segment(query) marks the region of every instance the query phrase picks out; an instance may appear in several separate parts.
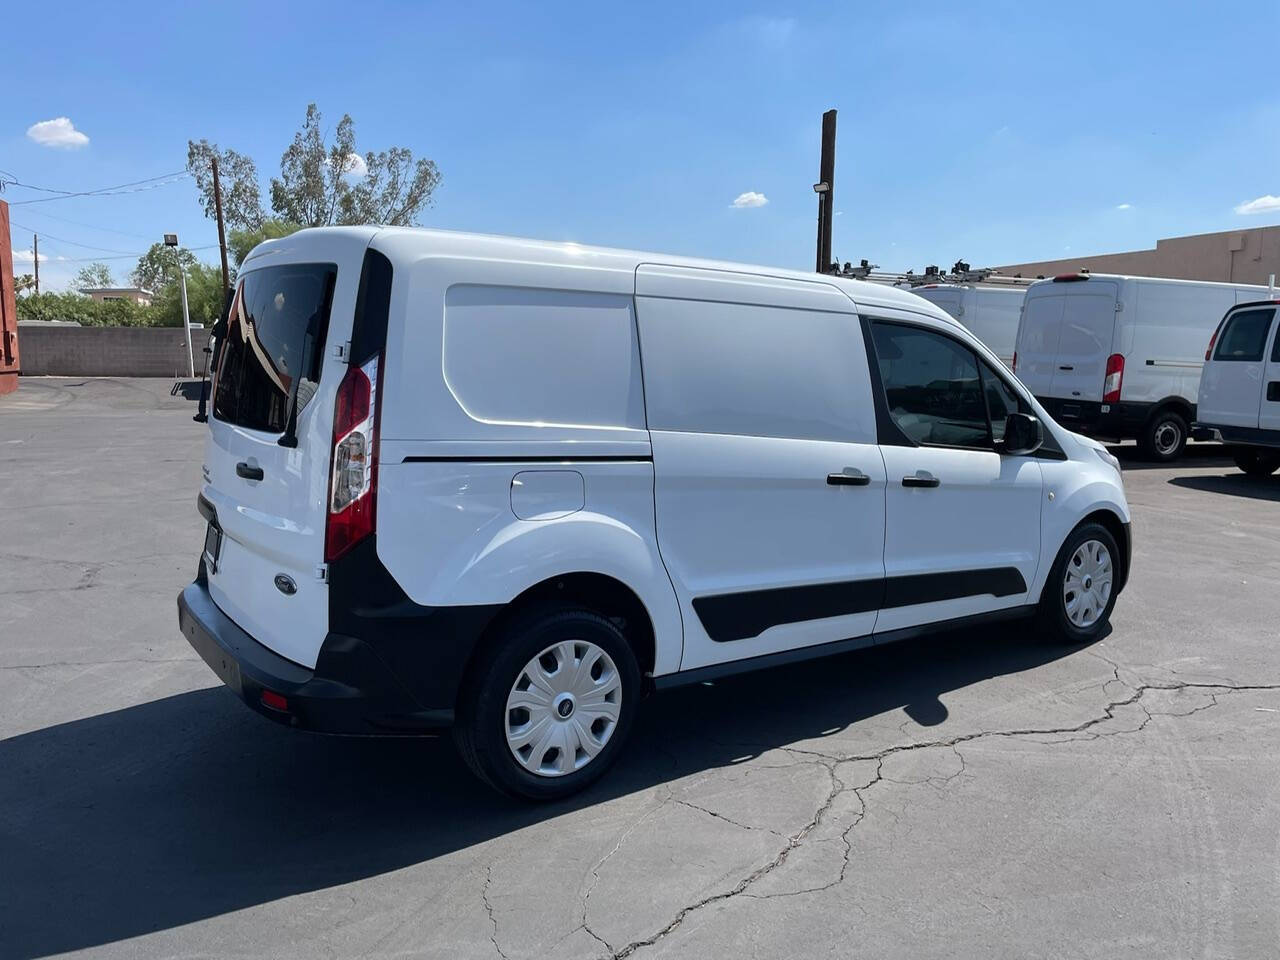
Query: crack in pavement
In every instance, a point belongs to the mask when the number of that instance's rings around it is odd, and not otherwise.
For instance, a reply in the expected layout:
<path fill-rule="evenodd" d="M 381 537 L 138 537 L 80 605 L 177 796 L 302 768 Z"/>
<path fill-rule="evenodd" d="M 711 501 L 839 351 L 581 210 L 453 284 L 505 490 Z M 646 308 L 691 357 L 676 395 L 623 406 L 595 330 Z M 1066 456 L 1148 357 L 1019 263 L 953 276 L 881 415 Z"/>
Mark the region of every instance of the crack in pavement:
<path fill-rule="evenodd" d="M 192 662 L 196 663 L 203 662 L 197 657 L 174 657 L 172 658 L 127 658 L 86 661 L 58 661 L 36 664 L 24 664 L 0 666 L 0 671 L 23 671 L 38 670 L 63 667 L 90 667 L 103 665 L 126 664 L 159 664 Z"/>
<path fill-rule="evenodd" d="M 1219 696 L 1237 692 L 1280 690 L 1280 683 L 1237 684 L 1182 681 L 1167 683 L 1143 682 L 1130 683 L 1120 678 L 1120 666 L 1095 652 L 1113 668 L 1113 680 L 1130 689 L 1129 694 L 1106 704 L 1099 715 L 1074 725 L 973 732 L 952 737 L 896 745 L 870 754 L 842 756 L 794 748 L 784 748 L 789 752 L 811 756 L 813 762 L 825 767 L 831 778 L 831 789 L 811 820 L 787 839 L 786 844 L 770 861 L 753 871 L 728 890 L 701 899 L 680 909 L 666 925 L 648 937 L 631 942 L 609 954 L 609 960 L 624 960 L 643 948 L 655 945 L 680 927 L 690 915 L 706 907 L 745 894 L 752 885 L 784 864 L 789 857 L 819 825 L 840 796 L 850 789 L 859 800 L 860 808 L 851 823 L 840 835 L 845 845 L 844 861 L 837 877 L 829 883 L 806 890 L 747 896 L 756 899 L 770 899 L 824 891 L 838 885 L 845 879 L 851 861 L 852 845 L 849 836 L 865 819 L 867 808 L 865 792 L 886 779 L 883 772 L 885 759 L 899 754 L 938 748 L 951 749 L 960 760 L 961 769 L 947 778 L 928 778 L 914 783 L 954 779 L 966 771 L 959 745 L 985 739 L 1090 733 L 1089 740 L 1142 731 L 1157 716 L 1184 717 L 1217 706 Z M 1189 690 L 1206 690 L 1211 702 L 1184 713 L 1153 713 L 1139 701 L 1152 691 Z M 1136 704 L 1146 717 L 1136 728 L 1103 733 L 1091 729 L 1115 718 L 1116 711 Z M 861 786 L 847 787 L 835 772 L 838 765 L 874 761 L 877 767 L 867 782 Z M 620 841 L 605 859 L 617 852 Z M 1066 741 L 1039 741 L 1046 744 Z"/>
<path fill-rule="evenodd" d="M 500 946 L 497 939 L 498 927 L 496 917 L 489 896 L 489 889 L 492 879 L 492 862 L 486 868 L 485 882 L 482 889 L 482 901 L 492 928 L 490 939 L 497 953 L 504 960 L 508 960 L 507 956 Z"/>

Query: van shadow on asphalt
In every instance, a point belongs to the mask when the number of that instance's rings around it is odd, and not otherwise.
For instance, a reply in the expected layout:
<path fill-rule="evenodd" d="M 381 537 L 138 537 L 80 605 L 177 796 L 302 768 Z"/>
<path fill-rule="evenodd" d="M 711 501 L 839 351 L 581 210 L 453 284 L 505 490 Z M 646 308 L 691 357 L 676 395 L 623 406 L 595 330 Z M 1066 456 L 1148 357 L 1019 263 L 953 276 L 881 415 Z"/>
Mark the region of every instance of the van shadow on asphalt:
<path fill-rule="evenodd" d="M 424 862 L 565 813 L 834 731 L 900 707 L 925 726 L 941 723 L 948 717 L 940 696 L 989 678 L 1034 668 L 1079 650 L 1036 644 L 1027 624 L 1011 623 L 980 630 L 956 631 L 659 694 L 645 703 L 623 758 L 599 785 L 568 801 L 538 807 L 508 800 L 480 785 L 465 771 L 448 740 L 373 740 L 316 737 L 277 727 L 252 714 L 222 687 L 190 692 L 0 741 L 0 856 L 5 889 L 0 895 L 0 939 L 5 957 L 36 957 L 106 944 Z"/>
<path fill-rule="evenodd" d="M 1207 492 L 1266 501 L 1280 501 L 1280 476 L 1262 477 L 1253 477 L 1240 472 L 1216 476 L 1181 476 L 1170 478 L 1168 482 L 1175 486 Z"/>

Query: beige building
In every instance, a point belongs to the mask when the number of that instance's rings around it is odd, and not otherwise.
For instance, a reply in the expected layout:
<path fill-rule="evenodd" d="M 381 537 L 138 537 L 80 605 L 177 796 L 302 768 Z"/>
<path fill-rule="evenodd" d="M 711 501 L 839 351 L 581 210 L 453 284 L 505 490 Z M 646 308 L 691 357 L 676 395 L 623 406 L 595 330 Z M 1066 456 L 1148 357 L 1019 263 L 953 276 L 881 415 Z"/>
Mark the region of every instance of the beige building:
<path fill-rule="evenodd" d="M 79 292 L 98 302 L 103 302 L 129 300 L 141 306 L 150 306 L 154 295 L 150 290 L 135 287 L 119 288 L 102 287 L 100 288 L 80 288 Z"/>
<path fill-rule="evenodd" d="M 1037 277 L 1088 270 L 1094 273 L 1102 273 L 1266 285 L 1270 274 L 1275 274 L 1280 281 L 1280 225 L 1158 240 L 1155 249 L 1074 257 L 1055 260 L 1004 265 L 995 268 L 998 274 Z"/>

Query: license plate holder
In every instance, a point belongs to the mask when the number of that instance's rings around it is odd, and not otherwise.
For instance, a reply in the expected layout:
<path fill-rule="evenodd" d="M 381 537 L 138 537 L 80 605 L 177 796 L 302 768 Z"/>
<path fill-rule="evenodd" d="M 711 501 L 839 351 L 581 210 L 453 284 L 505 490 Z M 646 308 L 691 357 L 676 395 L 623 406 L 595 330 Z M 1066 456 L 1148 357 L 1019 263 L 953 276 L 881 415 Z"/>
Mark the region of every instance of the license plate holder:
<path fill-rule="evenodd" d="M 216 523 L 211 521 L 207 528 L 203 551 L 207 569 L 210 574 L 218 573 L 220 552 L 222 544 L 223 533 Z"/>

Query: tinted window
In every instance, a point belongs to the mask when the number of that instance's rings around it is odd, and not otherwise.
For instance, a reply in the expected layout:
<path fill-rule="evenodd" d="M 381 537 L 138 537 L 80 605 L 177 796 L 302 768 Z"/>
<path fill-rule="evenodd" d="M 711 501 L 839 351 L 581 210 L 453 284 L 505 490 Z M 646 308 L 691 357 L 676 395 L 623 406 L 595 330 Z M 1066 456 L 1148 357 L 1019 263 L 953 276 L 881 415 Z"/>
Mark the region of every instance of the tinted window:
<path fill-rule="evenodd" d="M 1280 363 L 1280 331 L 1277 331 L 1277 335 L 1275 336 L 1270 359 L 1272 363 Z"/>
<path fill-rule="evenodd" d="M 976 358 L 973 352 L 948 337 L 915 327 L 877 322 L 873 326 L 875 344 L 884 391 L 891 417 L 906 436 L 917 443 L 973 447 L 991 446 L 987 414 Z"/>
<path fill-rule="evenodd" d="M 991 425 L 992 438 L 997 441 L 1003 441 L 1007 417 L 1011 414 L 1026 411 L 1017 393 L 989 366 L 985 362 L 981 362 L 982 379 Z"/>
<path fill-rule="evenodd" d="M 1241 311 L 1233 315 L 1228 321 L 1223 331 L 1213 358 L 1219 361 L 1261 361 L 1266 340 L 1275 310 L 1267 308 Z"/>
<path fill-rule="evenodd" d="M 299 413 L 307 405 L 318 383 L 336 271 L 333 266 L 311 264 L 270 267 L 245 274 L 232 306 L 218 370 L 217 386 L 214 398 L 214 414 L 217 419 L 251 429 L 279 433 L 285 428 L 290 393 L 295 377 L 301 377 L 297 392 Z"/>

